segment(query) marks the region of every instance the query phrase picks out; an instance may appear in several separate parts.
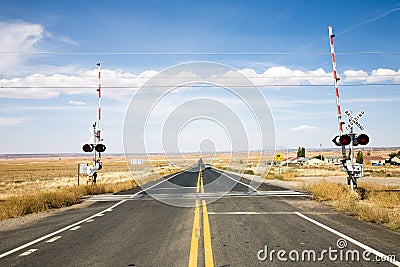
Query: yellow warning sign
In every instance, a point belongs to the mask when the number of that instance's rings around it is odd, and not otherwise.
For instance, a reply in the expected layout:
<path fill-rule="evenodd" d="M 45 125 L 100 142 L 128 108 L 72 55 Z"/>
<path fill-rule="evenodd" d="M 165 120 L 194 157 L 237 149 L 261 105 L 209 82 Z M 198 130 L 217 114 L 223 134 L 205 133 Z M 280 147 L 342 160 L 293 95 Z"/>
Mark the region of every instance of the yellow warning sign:
<path fill-rule="evenodd" d="M 277 153 L 275 156 L 275 160 L 277 161 L 281 161 L 283 158 L 282 154 L 281 153 Z"/>

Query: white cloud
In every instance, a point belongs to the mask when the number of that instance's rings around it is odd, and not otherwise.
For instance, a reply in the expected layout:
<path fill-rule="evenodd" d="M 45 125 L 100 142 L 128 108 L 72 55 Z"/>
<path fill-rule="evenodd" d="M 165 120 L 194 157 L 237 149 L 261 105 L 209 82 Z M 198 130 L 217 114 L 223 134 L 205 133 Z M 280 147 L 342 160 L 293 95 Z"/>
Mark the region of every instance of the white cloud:
<path fill-rule="evenodd" d="M 87 104 L 86 102 L 80 101 L 78 101 L 72 100 L 68 102 L 68 104 L 78 106 L 83 106 Z"/>
<path fill-rule="evenodd" d="M 332 72 L 326 72 L 322 67 L 314 70 L 305 71 L 293 69 L 290 69 L 284 66 L 280 66 L 276 67 L 271 67 L 267 69 L 262 73 L 257 73 L 254 69 L 246 68 L 239 71 L 248 77 L 258 86 L 267 88 L 274 87 L 279 87 L 279 85 L 289 85 L 294 86 L 299 85 L 329 85 L 333 84 L 333 76 Z M 385 83 L 400 82 L 400 69 L 396 70 L 380 68 L 373 70 L 369 73 L 364 70 L 345 70 L 343 73 L 343 83 L 349 83 L 360 82 L 365 84 L 382 82 Z"/>
<path fill-rule="evenodd" d="M 400 82 L 400 69 L 397 71 L 391 69 L 387 69 L 380 68 L 373 70 L 372 70 L 370 74 L 367 72 L 363 70 L 348 70 L 344 71 L 344 82 L 352 83 L 353 82 L 361 82 L 366 84 L 371 83 L 377 83 L 384 82 L 388 83 L 393 82 Z"/>
<path fill-rule="evenodd" d="M 384 69 L 380 68 L 376 70 L 373 70 L 370 76 L 367 80 L 368 83 L 381 82 L 393 80 L 394 76 L 399 75 L 400 75 L 400 72 L 397 73 L 396 71 L 389 69 Z"/>
<path fill-rule="evenodd" d="M 332 74 L 327 72 L 323 69 L 319 68 L 315 70 L 305 71 L 293 69 L 283 66 L 277 66 L 268 68 L 262 73 L 258 73 L 253 69 L 247 68 L 239 71 L 248 77 L 257 85 L 261 87 L 275 87 L 281 85 L 290 85 L 294 86 L 299 85 L 304 85 L 311 84 L 309 85 L 321 84 L 323 85 L 328 84 L 332 84 Z"/>
<path fill-rule="evenodd" d="M 277 67 L 271 67 L 267 69 L 262 73 L 258 73 L 253 69 L 246 68 L 240 71 L 252 80 L 255 84 L 261 87 L 279 87 L 279 85 L 290 85 L 294 86 L 299 85 L 329 85 L 333 84 L 333 79 L 332 72 L 326 72 L 322 67 L 315 70 L 306 71 L 290 69 L 284 66 Z M 369 73 L 364 70 L 345 70 L 343 73 L 343 82 L 348 83 L 360 82 L 366 84 L 383 82 L 385 83 L 400 82 L 400 69 L 396 70 L 380 68 L 373 70 Z"/>
<path fill-rule="evenodd" d="M 290 128 L 290 131 L 300 132 L 301 131 L 311 131 L 317 129 L 317 127 L 315 127 L 307 125 L 301 125 L 296 127 Z"/>
<path fill-rule="evenodd" d="M 344 81 L 348 82 L 365 81 L 368 77 L 368 75 L 366 71 L 362 70 L 345 70 L 344 73 Z"/>
<path fill-rule="evenodd" d="M 71 67 L 64 69 L 72 74 L 62 74 L 58 73 L 50 74 L 34 74 L 18 77 L 4 77 L 1 81 L 2 87 L 0 87 L 0 98 L 21 98 L 38 99 L 53 98 L 63 94 L 97 94 L 96 89 L 98 82 L 97 77 L 98 69 L 72 71 Z M 250 67 L 239 71 L 250 79 L 253 83 L 262 88 L 274 88 L 283 85 L 297 86 L 318 85 L 329 85 L 333 84 L 333 80 L 332 73 L 327 72 L 321 68 L 313 70 L 305 71 L 293 69 L 283 66 L 267 68 L 264 72 L 260 73 Z M 138 74 L 128 72 L 118 69 L 102 69 L 102 95 L 106 97 L 117 98 L 122 98 L 133 94 L 152 77 L 159 72 L 155 70 L 146 70 Z M 345 70 L 343 74 L 343 82 L 348 84 L 355 83 L 371 83 L 384 82 L 389 84 L 395 82 L 400 82 L 400 70 L 396 70 L 379 68 L 371 71 L 370 73 L 364 70 Z M 226 74 L 213 77 L 216 83 L 235 86 L 242 85 L 249 88 L 249 82 L 231 73 Z M 172 77 L 168 77 L 168 84 L 173 85 L 176 80 Z M 189 77 L 189 73 L 181 73 L 185 77 Z M 177 79 L 180 83 L 185 80 Z M 155 84 L 161 80 L 156 80 Z M 63 69 L 59 69 L 61 73 Z"/>
<path fill-rule="evenodd" d="M 56 97 L 63 93 L 72 95 L 79 94 L 97 94 L 98 70 L 94 69 L 92 70 L 86 70 L 78 71 L 75 75 L 55 74 L 48 75 L 40 74 L 32 74 L 24 77 L 7 79 L 4 78 L 1 82 L 4 87 L 0 87 L 0 98 L 16 98 L 43 99 Z M 151 77 L 157 72 L 153 70 L 147 70 L 137 75 L 132 73 L 124 72 L 121 70 L 102 69 L 102 96 L 118 98 L 128 95 L 131 95 Z"/>
<path fill-rule="evenodd" d="M 63 36 L 61 37 L 59 37 L 58 40 L 64 43 L 65 43 L 73 45 L 78 45 L 78 43 L 70 38 L 71 37 Z"/>
<path fill-rule="evenodd" d="M 44 28 L 41 24 L 34 24 L 23 22 L 0 22 L 1 33 L 0 36 L 1 52 L 18 52 L 16 53 L 0 53 L 0 71 L 8 71 L 12 68 L 20 65 L 31 56 L 29 53 L 34 51 L 36 46 L 39 41 L 43 36 Z"/>
<path fill-rule="evenodd" d="M 30 120 L 29 118 L 19 117 L 0 117 L 0 127 L 4 127 L 17 125 L 22 124 Z"/>

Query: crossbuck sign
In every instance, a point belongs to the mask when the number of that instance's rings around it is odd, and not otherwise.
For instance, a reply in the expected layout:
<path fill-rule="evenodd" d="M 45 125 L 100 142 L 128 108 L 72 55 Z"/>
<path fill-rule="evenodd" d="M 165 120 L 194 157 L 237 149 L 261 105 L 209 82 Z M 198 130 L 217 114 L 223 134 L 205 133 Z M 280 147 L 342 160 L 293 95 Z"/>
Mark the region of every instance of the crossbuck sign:
<path fill-rule="evenodd" d="M 345 114 L 348 118 L 349 123 L 348 124 L 346 127 L 346 130 L 350 131 L 353 127 L 355 124 L 362 132 L 364 129 L 364 128 L 359 121 L 360 118 L 364 116 L 365 112 L 362 110 L 355 116 L 353 116 L 351 112 L 347 110 L 345 110 Z"/>

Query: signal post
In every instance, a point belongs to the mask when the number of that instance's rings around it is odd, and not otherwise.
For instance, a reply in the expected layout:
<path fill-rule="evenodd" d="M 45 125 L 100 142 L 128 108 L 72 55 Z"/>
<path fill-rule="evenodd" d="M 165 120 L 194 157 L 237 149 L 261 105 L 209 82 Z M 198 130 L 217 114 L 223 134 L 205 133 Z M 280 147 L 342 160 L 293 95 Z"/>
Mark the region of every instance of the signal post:
<path fill-rule="evenodd" d="M 346 134 L 343 133 L 343 125 L 345 124 L 342 120 L 341 105 L 340 107 L 338 82 L 340 79 L 337 74 L 336 67 L 336 61 L 334 47 L 334 39 L 335 35 L 331 32 L 333 27 L 329 26 L 329 35 L 331 51 L 334 83 L 336 94 L 337 115 L 339 127 L 339 135 L 333 138 L 333 142 L 338 146 L 341 146 L 342 158 L 340 164 L 342 170 L 346 172 L 348 176 L 348 184 L 351 188 L 351 190 L 355 190 L 357 187 L 357 179 L 364 176 L 364 169 L 363 164 L 357 163 L 354 162 L 354 146 L 361 145 L 367 145 L 369 142 L 369 136 L 363 133 L 359 134 L 353 132 L 354 125 L 358 127 L 362 132 L 364 128 L 359 121 L 360 118 L 364 116 L 365 112 L 362 110 L 354 117 L 350 111 L 346 110 L 345 114 L 348 118 L 348 124 L 345 129 L 350 133 Z M 349 146 L 349 151 L 347 156 L 347 146 Z"/>
<path fill-rule="evenodd" d="M 95 183 L 97 182 L 97 171 L 102 169 L 101 153 L 105 152 L 106 148 L 107 147 L 103 144 L 103 140 L 101 136 L 101 130 L 102 132 L 101 123 L 101 63 L 97 63 L 98 69 L 98 87 L 96 91 L 98 92 L 98 119 L 92 124 L 92 128 L 88 130 L 92 133 L 93 141 L 90 143 L 84 144 L 82 148 L 84 152 L 89 152 L 87 153 L 93 152 L 93 165 L 87 166 L 86 171 L 86 175 L 92 178 L 92 182 Z"/>

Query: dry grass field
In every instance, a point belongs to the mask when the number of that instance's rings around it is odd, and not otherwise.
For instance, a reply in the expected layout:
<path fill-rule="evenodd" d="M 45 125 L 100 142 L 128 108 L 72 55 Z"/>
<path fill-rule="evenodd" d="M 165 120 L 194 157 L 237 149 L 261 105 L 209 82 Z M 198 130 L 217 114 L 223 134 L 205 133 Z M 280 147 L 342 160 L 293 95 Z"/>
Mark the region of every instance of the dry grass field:
<path fill-rule="evenodd" d="M 311 193 L 313 198 L 319 201 L 328 203 L 334 207 L 339 211 L 345 212 L 356 217 L 360 220 L 375 223 L 380 223 L 391 229 L 400 230 L 400 186 L 388 186 L 369 183 L 359 183 L 357 191 L 358 193 L 351 192 L 347 185 L 325 181 L 321 181 L 316 183 L 310 184 L 304 188 Z"/>
<path fill-rule="evenodd" d="M 357 193 L 351 192 L 347 183 L 346 175 L 337 165 L 307 166 L 272 166 L 269 168 L 256 168 L 252 166 L 247 166 L 236 162 L 230 165 L 228 169 L 234 172 L 255 174 L 270 180 L 279 180 L 285 182 L 293 181 L 302 183 L 302 190 L 309 191 L 314 199 L 332 206 L 339 211 L 344 212 L 356 217 L 360 220 L 375 223 L 379 223 L 391 229 L 400 230 L 400 166 L 393 166 L 389 165 L 381 166 L 373 166 L 366 164 L 364 167 L 364 177 L 359 179 Z M 381 156 L 386 159 L 390 152 L 396 152 L 399 150 L 381 149 L 363 151 L 364 155 L 368 153 L 375 156 Z M 323 151 L 323 155 L 328 156 L 340 156 L 340 150 L 336 151 Z M 312 157 L 320 154 L 320 150 L 307 153 L 307 157 Z M 296 152 L 290 152 L 287 154 L 283 151 L 284 158 L 296 156 Z"/>
<path fill-rule="evenodd" d="M 8 218 L 15 218 L 27 214 L 47 211 L 54 208 L 58 208 L 75 204 L 81 202 L 84 196 L 98 194 L 119 192 L 128 190 L 139 185 L 177 171 L 177 168 L 168 165 L 168 161 L 158 158 L 154 159 L 156 163 L 154 167 L 150 164 L 139 165 L 133 169 L 134 180 L 123 157 L 111 157 L 102 158 L 103 167 L 98 173 L 97 184 L 92 184 L 86 175 L 80 175 L 80 186 L 78 186 L 78 163 L 89 163 L 87 157 L 83 158 L 76 157 L 42 158 L 22 158 L 0 159 L 0 220 Z"/>
<path fill-rule="evenodd" d="M 35 192 L 45 190 L 51 190 L 77 185 L 78 181 L 78 163 L 90 163 L 87 157 L 61 157 L 56 158 L 24 158 L 0 159 L 0 200 L 5 198 L 23 193 Z M 135 177 L 133 178 L 123 157 L 116 157 L 111 156 L 102 158 L 103 168 L 98 173 L 97 184 L 111 184 L 123 182 L 135 181 L 140 184 L 145 181 L 150 180 L 159 175 L 166 175 L 177 170 L 172 166 L 168 166 L 168 161 L 159 158 L 155 158 L 153 163 L 154 167 L 150 164 L 139 165 L 133 169 Z M 88 184 L 88 179 L 86 175 L 80 175 L 80 185 Z"/>
<path fill-rule="evenodd" d="M 78 163 L 84 163 L 87 158 L 67 157 L 69 158 L 33 158 L 0 159 L 0 199 L 19 194 L 39 191 L 44 190 L 51 190 L 69 186 L 77 185 L 77 169 Z M 99 179 L 100 183 L 104 182 L 108 182 L 110 175 L 115 178 L 112 182 L 121 182 L 131 180 L 126 163 L 122 162 L 118 159 L 109 158 L 104 160 L 104 168 L 99 171 Z M 80 183 L 85 185 L 87 181 L 87 176 L 81 176 Z"/>

